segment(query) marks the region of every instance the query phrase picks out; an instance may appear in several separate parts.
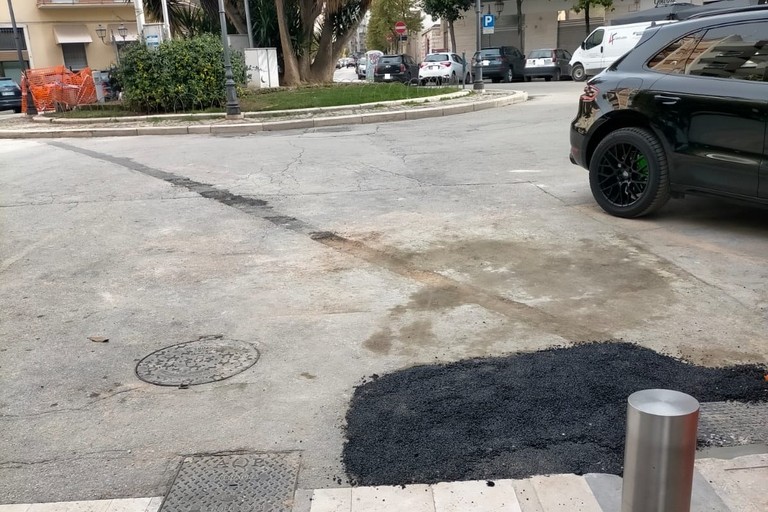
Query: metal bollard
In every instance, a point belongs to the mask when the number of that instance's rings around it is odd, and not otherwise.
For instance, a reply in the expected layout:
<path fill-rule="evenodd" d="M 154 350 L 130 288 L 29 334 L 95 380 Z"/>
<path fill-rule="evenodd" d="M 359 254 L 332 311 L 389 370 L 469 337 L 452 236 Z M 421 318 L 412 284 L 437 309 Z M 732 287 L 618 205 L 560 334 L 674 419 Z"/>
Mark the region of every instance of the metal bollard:
<path fill-rule="evenodd" d="M 658 389 L 649 389 L 633 393 L 628 399 L 627 422 L 622 493 L 622 512 L 689 512 L 690 508 L 699 412 L 699 402 L 692 397 L 677 391 Z"/>

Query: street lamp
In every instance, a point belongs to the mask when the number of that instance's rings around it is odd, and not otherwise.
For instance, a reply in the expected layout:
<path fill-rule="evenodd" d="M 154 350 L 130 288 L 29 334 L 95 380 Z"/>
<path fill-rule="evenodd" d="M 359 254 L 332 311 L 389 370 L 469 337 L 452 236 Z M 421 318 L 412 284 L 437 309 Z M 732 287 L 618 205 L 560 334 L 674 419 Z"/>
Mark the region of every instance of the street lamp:
<path fill-rule="evenodd" d="M 495 10 L 497 14 L 497 17 L 501 17 L 500 16 L 504 9 L 504 2 L 501 0 L 497 0 L 494 4 Z"/>
<path fill-rule="evenodd" d="M 232 69 L 227 33 L 226 19 L 223 0 L 218 0 L 221 31 L 221 37 L 223 48 L 225 72 L 226 111 L 227 118 L 240 118 L 241 112 L 236 90 Z"/>
<path fill-rule="evenodd" d="M 104 25 L 99 24 L 95 30 L 97 35 L 104 44 L 106 44 L 105 42 L 105 38 L 107 31 L 105 27 L 102 26 Z"/>
<path fill-rule="evenodd" d="M 496 17 L 497 21 L 504 9 L 504 2 L 501 0 L 496 0 L 493 4 L 494 9 L 496 13 Z M 487 9 L 487 14 L 491 14 L 491 4 L 489 1 Z M 488 34 L 488 46 L 491 47 L 491 34 Z M 496 22 L 496 26 L 498 26 L 498 22 Z"/>
<path fill-rule="evenodd" d="M 103 25 L 99 24 L 95 30 L 96 34 L 104 44 L 109 44 L 105 40 L 107 33 L 107 29 Z M 122 38 L 124 43 L 128 32 L 127 28 L 122 22 L 118 27 L 118 33 Z M 114 36 L 114 32 L 112 32 L 112 43 L 114 43 L 117 60 L 117 64 L 120 65 L 120 48 Z"/>
<path fill-rule="evenodd" d="M 476 58 L 474 64 L 474 75 L 473 90 L 478 91 L 484 91 L 484 85 L 482 73 L 481 48 L 482 46 L 482 0 L 475 0 L 476 20 L 476 28 L 477 32 L 476 37 Z"/>
<path fill-rule="evenodd" d="M 7 0 L 11 22 L 13 32 L 17 51 L 17 55 L 20 68 L 20 72 L 24 78 L 26 69 L 25 60 L 24 62 L 19 35 L 19 31 L 16 22 L 12 2 L 11 0 Z M 27 74 L 26 79 L 22 80 L 26 88 L 26 95 L 27 99 L 26 112 L 27 116 L 36 116 L 38 113 L 31 90 L 29 77 Z"/>

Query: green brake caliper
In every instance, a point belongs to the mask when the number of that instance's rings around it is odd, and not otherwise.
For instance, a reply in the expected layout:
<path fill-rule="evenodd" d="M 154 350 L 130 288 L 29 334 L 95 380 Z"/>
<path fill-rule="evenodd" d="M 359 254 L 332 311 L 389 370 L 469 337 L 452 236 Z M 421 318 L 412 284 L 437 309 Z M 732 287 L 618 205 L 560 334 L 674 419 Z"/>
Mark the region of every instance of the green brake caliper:
<path fill-rule="evenodd" d="M 635 163 L 635 167 L 637 172 L 640 177 L 642 177 L 643 181 L 648 182 L 649 173 L 648 162 L 646 158 L 643 154 L 639 154 L 636 159 Z"/>

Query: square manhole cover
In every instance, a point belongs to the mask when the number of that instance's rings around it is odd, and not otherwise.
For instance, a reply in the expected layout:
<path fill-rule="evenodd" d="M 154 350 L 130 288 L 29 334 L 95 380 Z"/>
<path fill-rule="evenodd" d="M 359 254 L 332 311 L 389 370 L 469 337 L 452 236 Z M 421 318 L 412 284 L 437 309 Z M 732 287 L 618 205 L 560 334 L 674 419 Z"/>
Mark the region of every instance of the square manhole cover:
<path fill-rule="evenodd" d="M 161 512 L 291 512 L 300 462 L 300 452 L 273 452 L 269 453 L 253 453 L 232 455 L 198 456 L 185 458 L 160 508 Z"/>
<path fill-rule="evenodd" d="M 714 402 L 700 403 L 700 414 L 698 430 L 698 438 L 714 446 L 733 446 L 768 443 L 768 403 Z"/>

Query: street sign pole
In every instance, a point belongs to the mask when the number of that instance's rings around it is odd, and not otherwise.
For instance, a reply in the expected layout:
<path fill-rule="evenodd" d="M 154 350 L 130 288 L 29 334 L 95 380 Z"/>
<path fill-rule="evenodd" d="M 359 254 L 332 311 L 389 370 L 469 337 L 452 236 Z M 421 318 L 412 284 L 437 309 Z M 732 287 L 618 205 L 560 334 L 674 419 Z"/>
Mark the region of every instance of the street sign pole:
<path fill-rule="evenodd" d="M 401 21 L 397 21 L 395 24 L 394 29 L 397 34 L 397 48 L 399 53 L 405 53 L 404 49 L 405 49 L 404 39 L 403 37 L 407 31 L 407 26 L 405 22 Z"/>
<path fill-rule="evenodd" d="M 11 21 L 12 29 L 14 36 L 20 70 L 26 90 L 26 116 L 36 116 L 38 113 L 31 90 L 31 86 L 25 62 L 23 57 L 19 33 L 13 9 L 12 1 L 8 0 L 8 7 Z"/>
<path fill-rule="evenodd" d="M 477 32 L 476 43 L 476 58 L 474 64 L 474 77 L 473 90 L 480 92 L 484 92 L 484 85 L 482 73 L 481 51 L 482 41 L 481 42 L 482 34 L 482 0 L 475 0 L 476 18 L 476 28 Z"/>

